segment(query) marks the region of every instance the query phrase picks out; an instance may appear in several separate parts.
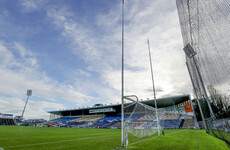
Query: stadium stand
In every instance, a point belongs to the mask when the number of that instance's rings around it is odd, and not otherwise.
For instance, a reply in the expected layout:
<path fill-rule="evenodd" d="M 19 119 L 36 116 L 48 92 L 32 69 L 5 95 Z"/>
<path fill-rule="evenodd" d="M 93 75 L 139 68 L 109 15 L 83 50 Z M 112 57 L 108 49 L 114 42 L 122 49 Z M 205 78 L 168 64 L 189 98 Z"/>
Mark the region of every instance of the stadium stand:
<path fill-rule="evenodd" d="M 23 120 L 23 123 L 22 121 L 21 125 L 26 126 L 43 126 L 47 121 L 43 119 L 26 119 L 28 120 Z"/>
<path fill-rule="evenodd" d="M 107 116 L 98 120 L 96 121 L 98 122 L 96 122 L 89 127 L 94 128 L 106 128 L 120 121 L 121 121 L 121 116 Z"/>
<path fill-rule="evenodd" d="M 132 120 L 145 121 L 150 121 L 151 120 L 152 122 L 153 118 L 156 118 L 151 114 L 145 114 L 147 115 L 142 116 L 144 115 L 138 115 L 132 116 Z"/>
<path fill-rule="evenodd" d="M 183 121 L 182 122 L 180 126 L 180 128 L 186 128 L 193 129 L 195 125 L 194 122 L 194 117 L 190 115 L 183 114 L 179 116 L 181 117 L 179 118 Z"/>
<path fill-rule="evenodd" d="M 106 128 L 113 128 L 113 129 L 117 128 L 121 128 L 121 121 L 120 121 L 116 122 L 116 123 L 109 126 Z"/>
<path fill-rule="evenodd" d="M 179 128 L 181 124 L 182 120 L 162 120 L 164 121 L 160 121 L 161 126 L 165 129 L 179 129 Z"/>
<path fill-rule="evenodd" d="M 82 116 L 84 117 L 77 118 L 73 120 L 69 121 L 70 122 L 94 122 L 105 117 L 106 116 Z"/>
<path fill-rule="evenodd" d="M 182 129 L 183 128 L 192 128 L 190 129 L 194 128 L 194 119 L 185 119 L 183 123 Z"/>
<path fill-rule="evenodd" d="M 85 127 L 92 128 L 121 128 L 121 116 L 105 116 L 107 117 L 101 116 L 84 116 L 82 117 L 74 117 L 68 118 L 70 117 L 65 117 L 58 119 L 52 120 L 53 124 L 50 125 L 50 127 L 72 127 L 81 128 Z M 177 129 L 181 127 L 182 128 L 194 128 L 194 119 L 184 119 L 178 120 L 178 118 L 176 120 L 175 116 L 179 117 L 174 114 L 172 114 L 165 117 L 169 120 L 162 120 L 160 123 L 163 128 L 168 129 Z M 132 125 L 138 124 L 139 126 L 147 128 L 148 127 L 144 124 L 147 124 L 147 122 L 152 121 L 151 115 L 150 115 L 146 114 L 148 115 L 142 116 L 138 115 L 134 116 L 130 119 L 137 122 Z M 187 117 L 190 118 L 192 117 Z"/>
<path fill-rule="evenodd" d="M 60 118 L 56 119 L 50 121 L 52 122 L 56 122 L 63 123 L 76 119 L 80 117 L 61 117 L 63 118 Z"/>
<path fill-rule="evenodd" d="M 178 120 L 180 116 L 179 114 L 171 114 L 167 113 L 163 116 L 162 120 Z"/>
<path fill-rule="evenodd" d="M 85 128 L 121 128 L 121 105 L 119 104 L 104 105 L 100 104 L 97 104 L 92 107 L 83 108 L 67 110 L 54 111 L 50 111 L 50 121 L 50 126 L 55 127 L 62 127 Z M 167 129 L 190 128 L 194 128 L 194 119 L 192 111 L 189 113 L 185 112 L 184 103 L 188 103 L 189 95 L 181 95 L 183 96 L 178 96 L 166 98 L 158 99 L 157 103 L 159 106 L 159 110 L 166 110 L 166 112 L 161 119 L 160 125 L 164 128 Z M 132 117 L 128 119 L 133 122 L 132 126 L 138 125 L 138 127 L 148 128 L 149 121 L 154 123 L 152 124 L 156 124 L 156 119 L 153 114 L 147 114 L 143 115 L 137 114 L 130 116 Z M 154 107 L 154 100 L 147 100 L 142 102 L 148 105 Z M 130 115 L 127 114 L 127 117 L 125 114 L 124 118 L 127 119 Z"/>
<path fill-rule="evenodd" d="M 16 123 L 13 118 L 13 115 L 11 114 L 4 114 L 0 113 L 0 125 L 16 125 Z"/>
<path fill-rule="evenodd" d="M 67 124 L 68 122 L 78 118 L 80 117 L 60 117 L 62 118 L 55 119 L 50 121 L 51 124 L 48 126 L 53 127 L 67 127 L 68 125 Z"/>

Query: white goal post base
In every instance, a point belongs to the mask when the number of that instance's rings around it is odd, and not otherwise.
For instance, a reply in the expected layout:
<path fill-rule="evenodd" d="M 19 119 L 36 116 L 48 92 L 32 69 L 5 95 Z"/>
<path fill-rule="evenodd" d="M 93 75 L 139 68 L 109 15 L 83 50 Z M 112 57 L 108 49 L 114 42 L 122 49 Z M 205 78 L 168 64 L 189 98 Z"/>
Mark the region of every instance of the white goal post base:
<path fill-rule="evenodd" d="M 151 136 L 157 133 L 158 131 L 158 136 L 162 135 L 160 130 L 162 129 L 160 123 L 162 116 L 165 112 L 165 110 L 163 109 L 158 109 L 158 113 L 157 114 L 157 109 L 148 105 L 144 104 L 143 103 L 139 101 L 138 97 L 134 95 L 129 95 L 131 96 L 124 96 L 124 114 L 123 127 L 124 132 L 123 133 L 125 138 L 124 139 L 124 144 L 125 142 L 127 147 L 128 143 L 128 134 L 130 134 L 138 138 L 146 137 L 147 136 Z"/>

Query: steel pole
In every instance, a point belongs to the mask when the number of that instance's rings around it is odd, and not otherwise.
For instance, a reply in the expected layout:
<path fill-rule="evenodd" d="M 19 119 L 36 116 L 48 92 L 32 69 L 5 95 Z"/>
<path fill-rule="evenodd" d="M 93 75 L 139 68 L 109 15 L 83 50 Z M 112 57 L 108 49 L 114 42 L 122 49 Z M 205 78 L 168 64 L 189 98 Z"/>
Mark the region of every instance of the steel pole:
<path fill-rule="evenodd" d="M 201 115 L 203 123 L 204 126 L 207 131 L 207 127 L 203 113 L 202 108 L 200 104 L 198 95 L 196 91 L 195 84 L 194 84 L 190 69 L 187 62 L 186 63 L 187 69 L 189 73 L 190 79 L 192 83 L 194 93 L 196 97 L 198 105 Z"/>
<path fill-rule="evenodd" d="M 149 57 L 150 63 L 151 72 L 152 82 L 153 92 L 154 96 L 155 106 L 156 112 L 157 122 L 158 136 L 160 136 L 159 121 L 157 108 L 156 95 L 155 89 L 154 78 L 152 66 L 152 62 L 151 57 L 150 47 L 149 40 L 147 40 L 148 44 Z"/>
<path fill-rule="evenodd" d="M 193 111 L 194 119 L 195 127 L 196 129 L 200 129 L 199 125 L 198 124 L 196 115 L 194 109 L 191 98 L 190 94 L 189 97 L 189 98 L 191 106 Z"/>
<path fill-rule="evenodd" d="M 121 120 L 122 118 L 122 125 L 121 123 L 122 128 L 121 139 L 121 146 L 123 147 L 125 146 L 125 142 L 124 127 L 124 0 L 122 0 L 122 73 L 121 77 L 122 75 L 121 80 L 122 84 L 121 91 L 121 96 L 122 106 L 121 104 L 122 115 Z"/>
<path fill-rule="evenodd" d="M 22 120 L 23 118 L 24 112 L 26 108 L 29 98 L 29 94 L 28 96 L 24 107 L 22 114 Z"/>
<path fill-rule="evenodd" d="M 207 94 L 206 89 L 204 85 L 204 83 L 202 77 L 200 73 L 199 68 L 194 57 L 192 57 L 195 65 L 195 67 L 197 71 L 201 84 L 205 97 L 207 103 L 209 108 L 211 117 L 214 119 L 215 119 L 215 115 L 214 114 L 211 106 L 210 101 Z"/>

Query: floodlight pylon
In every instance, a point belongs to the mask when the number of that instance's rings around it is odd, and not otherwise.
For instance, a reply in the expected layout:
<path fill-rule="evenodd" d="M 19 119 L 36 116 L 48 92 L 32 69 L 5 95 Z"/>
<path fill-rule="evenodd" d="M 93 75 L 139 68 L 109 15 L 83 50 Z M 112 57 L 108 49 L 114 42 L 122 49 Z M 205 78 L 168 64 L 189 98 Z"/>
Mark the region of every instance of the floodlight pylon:
<path fill-rule="evenodd" d="M 22 113 L 21 117 L 23 120 L 23 116 L 28 102 L 29 98 L 29 96 L 33 95 L 32 94 L 32 90 L 27 90 L 27 99 Z"/>

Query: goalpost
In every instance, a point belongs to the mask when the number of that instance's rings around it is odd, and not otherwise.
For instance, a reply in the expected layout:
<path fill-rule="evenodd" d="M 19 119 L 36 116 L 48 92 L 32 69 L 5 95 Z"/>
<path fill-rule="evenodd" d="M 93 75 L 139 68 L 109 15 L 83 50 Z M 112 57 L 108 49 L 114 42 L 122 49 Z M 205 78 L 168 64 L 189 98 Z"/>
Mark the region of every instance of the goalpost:
<path fill-rule="evenodd" d="M 166 112 L 164 108 L 162 108 L 157 111 L 156 112 L 157 108 L 152 107 L 143 103 L 139 101 L 138 97 L 134 95 L 130 95 L 128 96 L 124 96 L 124 136 L 124 142 L 127 148 L 129 142 L 128 137 L 132 137 L 133 140 L 135 137 L 139 139 L 144 138 L 146 139 L 147 136 L 160 136 L 161 130 L 163 129 L 164 121 L 160 122 L 163 118 L 163 116 Z"/>
<path fill-rule="evenodd" d="M 152 81 L 154 98 L 155 102 L 155 108 L 149 106 L 142 103 L 138 100 L 137 96 L 131 95 L 133 96 L 124 96 L 124 0 L 122 0 L 122 61 L 121 82 L 121 102 L 122 100 L 121 111 L 122 115 L 121 118 L 122 122 L 121 123 L 122 131 L 121 140 L 122 144 L 121 144 L 123 148 L 125 144 L 125 133 L 126 135 L 126 139 L 128 139 L 127 132 L 131 133 L 137 136 L 142 137 L 148 135 L 153 135 L 157 130 L 158 132 L 158 136 L 160 136 L 160 124 L 158 112 L 157 107 L 156 97 L 155 90 L 152 66 L 150 48 L 148 39 L 148 46 L 150 62 Z M 124 102 L 124 98 L 132 102 L 129 106 L 125 106 Z M 133 108 L 131 107 L 135 106 L 133 110 L 129 111 L 129 107 Z M 137 101 L 135 101 L 129 97 L 135 97 Z M 125 115 L 129 115 L 127 119 Z M 137 121 L 135 125 L 135 122 L 132 121 Z M 126 147 L 128 144 L 127 143 L 126 141 Z M 148 117 L 146 118 L 141 118 L 143 117 Z M 149 130 L 144 130 L 147 128 Z M 145 116 L 148 115 L 149 113 L 149 116 Z M 125 113 L 126 110 L 126 114 Z"/>

